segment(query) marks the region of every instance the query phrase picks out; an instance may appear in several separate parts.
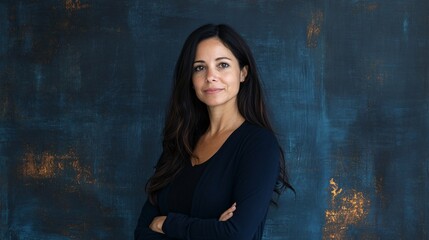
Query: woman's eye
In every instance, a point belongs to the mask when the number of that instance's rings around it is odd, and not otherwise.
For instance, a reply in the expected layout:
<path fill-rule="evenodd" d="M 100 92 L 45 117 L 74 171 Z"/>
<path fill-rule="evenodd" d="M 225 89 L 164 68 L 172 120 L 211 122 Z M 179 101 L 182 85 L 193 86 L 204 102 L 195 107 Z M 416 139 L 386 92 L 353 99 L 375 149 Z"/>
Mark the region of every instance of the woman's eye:
<path fill-rule="evenodd" d="M 221 68 L 228 68 L 230 65 L 227 63 L 220 63 L 219 66 Z"/>
<path fill-rule="evenodd" d="M 193 70 L 195 71 L 193 72 L 198 72 L 203 70 L 205 68 L 202 66 L 195 66 Z"/>

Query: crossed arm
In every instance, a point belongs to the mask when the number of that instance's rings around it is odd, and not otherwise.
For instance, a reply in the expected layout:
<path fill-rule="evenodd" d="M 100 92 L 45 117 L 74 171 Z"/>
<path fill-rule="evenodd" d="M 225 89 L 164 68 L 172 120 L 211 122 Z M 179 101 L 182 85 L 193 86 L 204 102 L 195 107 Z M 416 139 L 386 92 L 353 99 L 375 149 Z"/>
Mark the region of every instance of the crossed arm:
<path fill-rule="evenodd" d="M 154 218 L 149 226 L 150 229 L 155 232 L 163 234 L 165 233 L 162 231 L 162 227 L 164 222 L 166 218 L 166 216 L 158 216 Z M 236 209 L 236 203 L 233 204 L 233 205 L 224 212 L 223 212 L 219 218 L 219 221 L 226 221 L 232 217 L 233 215 L 233 213 Z"/>

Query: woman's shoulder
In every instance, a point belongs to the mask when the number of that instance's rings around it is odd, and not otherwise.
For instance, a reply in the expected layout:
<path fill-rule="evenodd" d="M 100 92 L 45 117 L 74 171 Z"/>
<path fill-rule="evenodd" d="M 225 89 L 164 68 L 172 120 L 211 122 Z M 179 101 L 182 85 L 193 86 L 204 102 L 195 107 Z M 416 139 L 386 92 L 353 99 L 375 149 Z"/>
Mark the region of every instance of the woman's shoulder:
<path fill-rule="evenodd" d="M 245 122 L 241 129 L 240 133 L 241 135 L 238 141 L 237 146 L 237 150 L 240 155 L 244 157 L 238 159 L 245 159 L 245 161 L 238 161 L 241 163 L 246 164 L 252 164 L 255 166 L 260 166 L 261 163 L 266 165 L 270 158 L 272 163 L 273 169 L 277 166 L 278 159 L 281 155 L 280 153 L 281 151 L 279 143 L 275 135 L 272 130 L 263 127 L 249 122 Z M 261 158 L 265 159 L 264 161 L 260 161 Z"/>
<path fill-rule="evenodd" d="M 272 130 L 266 128 L 256 124 L 246 121 L 245 121 L 241 127 L 239 134 L 245 139 L 253 140 L 258 141 L 273 141 L 277 142 L 277 139 L 275 135 Z"/>

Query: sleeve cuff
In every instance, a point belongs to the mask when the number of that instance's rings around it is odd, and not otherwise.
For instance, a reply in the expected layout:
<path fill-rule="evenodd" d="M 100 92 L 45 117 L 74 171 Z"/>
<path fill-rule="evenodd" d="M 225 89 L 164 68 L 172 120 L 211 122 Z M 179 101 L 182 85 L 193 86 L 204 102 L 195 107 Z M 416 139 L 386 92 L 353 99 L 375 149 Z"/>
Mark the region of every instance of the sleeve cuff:
<path fill-rule="evenodd" d="M 187 233 L 189 229 L 190 225 L 194 220 L 186 215 L 178 213 L 168 213 L 167 217 L 164 222 L 162 229 L 165 234 L 170 237 L 182 239 L 186 239 Z"/>

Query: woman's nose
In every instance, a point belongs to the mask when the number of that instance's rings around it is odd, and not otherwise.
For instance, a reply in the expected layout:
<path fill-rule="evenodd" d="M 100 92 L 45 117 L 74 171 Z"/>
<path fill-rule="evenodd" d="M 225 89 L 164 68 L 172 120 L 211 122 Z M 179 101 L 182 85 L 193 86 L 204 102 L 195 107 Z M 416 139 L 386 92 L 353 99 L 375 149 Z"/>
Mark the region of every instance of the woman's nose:
<path fill-rule="evenodd" d="M 208 67 L 206 72 L 207 74 L 206 73 L 206 78 L 207 82 L 209 82 L 216 81 L 217 79 L 217 75 L 215 69 L 211 68 Z"/>

